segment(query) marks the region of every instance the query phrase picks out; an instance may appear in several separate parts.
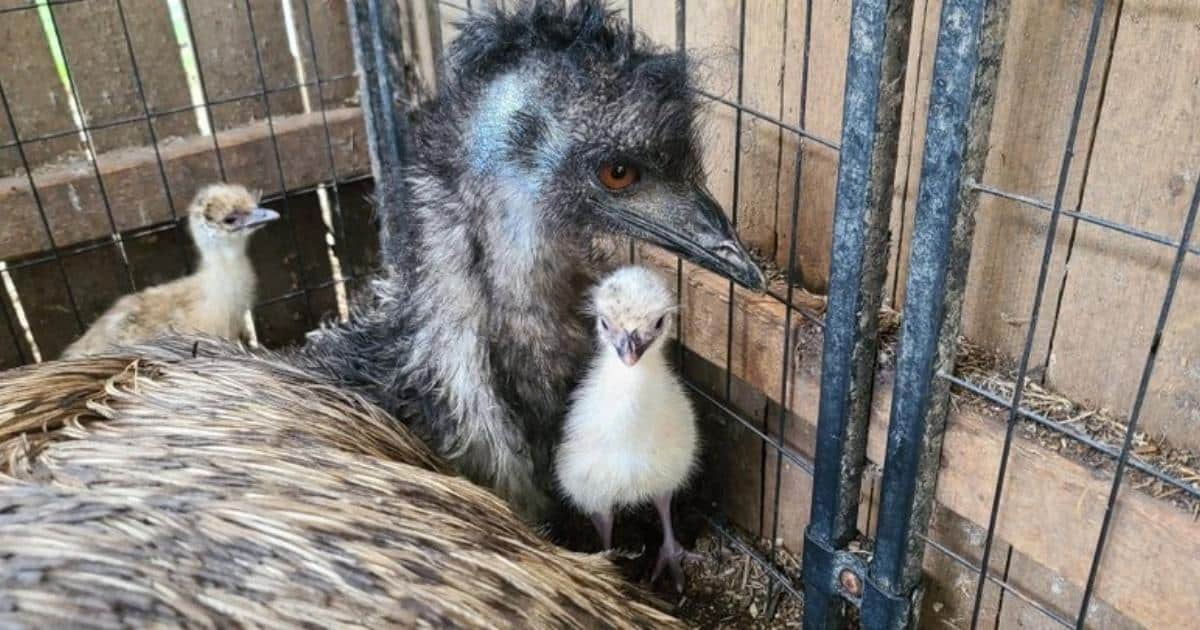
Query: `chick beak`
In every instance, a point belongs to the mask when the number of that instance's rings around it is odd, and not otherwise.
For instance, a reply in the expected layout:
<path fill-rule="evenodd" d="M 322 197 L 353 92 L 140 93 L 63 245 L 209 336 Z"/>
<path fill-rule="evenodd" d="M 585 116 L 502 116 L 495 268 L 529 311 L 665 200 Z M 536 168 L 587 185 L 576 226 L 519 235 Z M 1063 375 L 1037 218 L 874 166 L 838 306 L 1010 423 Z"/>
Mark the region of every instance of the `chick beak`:
<path fill-rule="evenodd" d="M 259 207 L 255 207 L 244 215 L 238 227 L 239 230 L 248 230 L 256 228 L 280 218 L 279 213 L 270 209 Z"/>
<path fill-rule="evenodd" d="M 634 335 L 626 333 L 621 335 L 616 341 L 614 345 L 619 357 L 626 366 L 633 367 L 639 360 L 645 348 L 638 343 Z"/>
<path fill-rule="evenodd" d="M 608 200 L 599 207 L 622 231 L 673 252 L 704 268 L 722 275 L 752 290 L 761 291 L 765 289 L 765 277 L 741 243 L 720 205 L 703 186 L 692 184 L 669 184 L 661 182 L 646 182 L 643 191 L 634 198 Z"/>

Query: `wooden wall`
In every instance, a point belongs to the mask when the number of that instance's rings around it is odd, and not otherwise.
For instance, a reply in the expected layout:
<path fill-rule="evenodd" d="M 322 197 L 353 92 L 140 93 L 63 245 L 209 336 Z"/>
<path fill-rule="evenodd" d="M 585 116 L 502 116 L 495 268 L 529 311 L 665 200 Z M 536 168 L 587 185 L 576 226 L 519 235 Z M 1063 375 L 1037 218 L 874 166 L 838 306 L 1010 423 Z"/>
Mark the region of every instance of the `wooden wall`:
<path fill-rule="evenodd" d="M 0 118 L 0 258 L 9 270 L 0 299 L 13 331 L 0 318 L 0 368 L 33 360 L 35 347 L 43 359 L 53 358 L 119 295 L 183 275 L 195 260 L 186 233 L 171 226 L 199 187 L 223 178 L 261 191 L 268 204 L 285 217 L 255 236 L 252 251 L 264 304 L 254 312 L 260 342 L 275 345 L 296 340 L 322 316 L 339 312 L 334 266 L 325 237 L 332 232 L 345 239 L 336 245 L 342 277 L 373 269 L 375 231 L 367 199 L 369 167 L 362 118 L 354 100 L 357 88 L 345 0 L 236 0 L 174 3 L 158 0 L 89 0 L 43 9 L 7 9 L 0 17 L 0 80 L 8 110 Z M 22 144 L 15 146 L 10 114 Z M 80 310 L 78 323 L 70 303 L 72 297 Z"/>
<path fill-rule="evenodd" d="M 1200 112 L 1200 88 L 1192 71 L 1173 61 L 1200 55 L 1195 28 L 1200 22 L 1200 5 L 1186 1 L 1161 3 L 1136 0 L 1106 5 L 1063 201 L 1064 210 L 1084 212 L 1177 241 L 1200 168 L 1200 141 L 1194 121 Z M 1173 249 L 1063 217 L 1052 254 L 1044 302 L 1031 357 L 1034 377 L 1080 402 L 1129 414 L 1166 286 Z M 1060 0 L 1038 3 L 1013 2 L 984 184 L 1049 202 L 1053 200 L 1083 62 L 1092 4 L 1085 0 Z M 1048 212 L 985 194 L 981 200 L 964 312 L 963 333 L 976 342 L 1017 358 L 1025 339 L 1049 221 Z M 1200 259 L 1193 255 L 1187 262 L 1141 418 L 1141 428 L 1189 448 L 1200 448 L 1200 321 L 1195 316 L 1200 278 Z M 892 297 L 900 305 L 919 174 L 915 166 L 898 175 Z M 939 0 L 929 0 L 922 47 L 909 69 L 927 78 Z M 919 113 L 927 102 L 928 80 L 917 80 L 911 108 Z M 911 164 L 920 164 L 920 138 L 910 146 Z M 911 126 L 920 134 L 923 128 L 919 115 Z"/>

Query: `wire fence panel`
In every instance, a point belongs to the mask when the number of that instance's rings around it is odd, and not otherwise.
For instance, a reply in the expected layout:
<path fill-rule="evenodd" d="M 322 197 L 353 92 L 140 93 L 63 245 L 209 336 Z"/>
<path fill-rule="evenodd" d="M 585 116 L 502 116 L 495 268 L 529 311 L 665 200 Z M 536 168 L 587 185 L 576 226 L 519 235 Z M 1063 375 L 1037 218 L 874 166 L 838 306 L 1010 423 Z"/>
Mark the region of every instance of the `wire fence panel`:
<path fill-rule="evenodd" d="M 353 98 L 357 91 L 346 3 L 305 0 L 253 0 L 227 4 L 187 1 L 91 0 L 7 6 L 0 15 L 4 46 L 14 47 L 0 78 L 5 123 L 0 134 L 0 204 L 6 208 L 4 229 L 0 235 L 0 277 L 3 281 L 3 367 L 54 358 L 118 296 L 184 275 L 195 267 L 195 256 L 183 223 L 185 208 L 201 185 L 226 180 L 262 191 L 265 205 L 281 210 L 285 218 L 256 235 L 250 252 L 259 278 L 259 305 L 253 311 L 260 342 L 273 345 L 298 341 L 323 316 L 345 316 L 349 292 L 344 285 L 377 268 L 377 235 L 367 197 L 371 191 L 364 125 Z"/>
<path fill-rule="evenodd" d="M 1158 573 L 1196 570 L 1168 561 L 1155 571 L 1144 564 L 1156 554 L 1144 552 L 1161 543 L 1185 555 L 1196 548 L 1195 533 L 1176 528 L 1154 542 L 1146 541 L 1147 529 L 1126 533 L 1117 549 L 1105 547 L 1113 540 L 1121 487 L 1129 468 L 1146 477 L 1138 486 L 1170 488 L 1161 496 L 1184 495 L 1194 514 L 1198 477 L 1139 460 L 1137 427 L 1167 331 L 1170 310 L 1183 280 L 1194 227 L 1198 192 L 1183 200 L 1184 185 L 1174 186 L 1174 235 L 1114 220 L 1088 208 L 1088 199 L 1121 199 L 1105 189 L 1135 189 L 1139 184 L 1077 172 L 1098 166 L 1095 148 L 1108 145 L 1104 132 L 1116 133 L 1101 123 L 1092 137 L 1084 133 L 1085 112 L 1112 107 L 1123 87 L 1109 82 L 1103 104 L 1096 105 L 1091 81 L 1106 80 L 1123 56 L 1121 39 L 1107 45 L 1103 34 L 1128 11 L 1097 0 L 1087 7 L 1084 34 L 1073 94 L 1055 136 L 1062 144 L 1051 201 L 979 182 L 996 92 L 1006 2 L 947 2 L 943 8 L 912 255 L 909 262 L 905 312 L 884 482 L 884 510 L 917 487 L 916 502 L 897 520 L 880 522 L 873 573 L 918 575 L 922 546 L 944 547 L 921 532 L 929 518 L 918 507 L 933 500 L 929 484 L 937 477 L 937 453 L 918 461 L 914 451 L 924 431 L 940 431 L 951 384 L 961 393 L 1001 408 L 1005 417 L 1003 439 L 977 455 L 987 464 L 973 467 L 978 474 L 960 482 L 973 484 L 986 500 L 974 541 L 965 555 L 942 548 L 975 572 L 972 604 L 957 615 L 972 627 L 1003 627 L 1016 621 L 1077 627 L 1130 627 L 1136 621 L 1155 627 L 1187 625 L 1195 613 L 1195 598 L 1175 587 L 1179 574 L 1163 580 Z M 1118 350 L 1131 338 L 1144 338 L 1139 376 L 1126 422 L 1117 424 L 1116 440 L 1095 435 L 1085 418 L 1108 411 L 1087 410 L 1042 388 L 1034 368 L 1045 361 L 1043 353 L 1112 315 L 1063 319 L 1066 304 L 1083 305 L 1068 292 L 1053 298 L 1054 271 L 1065 257 L 1081 265 L 1085 278 L 1116 267 L 1097 266 L 1095 244 L 1078 239 L 1084 230 L 1102 230 L 1112 242 L 1151 243 L 1164 258 L 1172 247 L 1174 260 L 1151 271 L 1136 259 L 1109 263 L 1131 266 L 1121 271 L 1157 278 L 1148 308 L 1156 308 L 1157 320 L 1147 335 L 1113 331 L 1120 343 L 1099 342 L 1094 329 L 1086 344 L 1094 362 L 1110 366 L 1126 364 Z M 1013 386 L 998 394 L 996 378 L 983 383 L 955 375 L 955 354 L 969 261 L 989 247 L 1011 247 L 972 233 L 979 196 L 1015 201 L 1027 212 L 1050 215 L 1038 232 L 1042 240 L 1026 317 L 1015 320 L 1024 338 L 1015 361 Z M 1074 510 L 1064 510 L 1053 485 L 1068 473 L 1053 471 L 1038 480 L 1029 477 L 1030 462 L 1017 451 L 1027 436 L 1050 441 L 1059 452 L 1090 451 L 1112 475 L 1106 489 L 1091 480 Z M 1036 572 L 1026 553 L 1036 554 L 1072 586 L 1042 596 L 1013 582 L 1034 582 Z M 1158 527 L 1188 519 L 1142 496 L 1131 497 L 1124 515 L 1154 513 Z M 1110 313 L 1132 313 L 1143 306 L 1127 294 L 1104 300 Z M 1075 372 L 1093 371 L 1069 353 L 1061 362 L 1051 353 L 1050 365 Z M 1196 139 L 1176 134 L 1186 148 L 1171 154 L 1196 163 Z M 1056 415 L 1062 407 L 1077 415 L 1065 423 L 1029 407 L 1050 405 Z M 941 455 L 943 483 L 948 471 L 951 439 Z M 1117 613 L 1096 603 L 1100 592 Z M 1090 153 L 1089 161 L 1078 167 L 1076 156 Z M 1146 603 L 1146 592 L 1156 592 L 1156 605 Z M 1192 462 L 1186 451 L 1171 450 L 1176 456 Z M 1166 70 L 1168 85 L 1182 84 Z M 906 470 L 899 462 L 906 461 L 920 465 Z M 1120 576 L 1104 581 L 1105 570 Z M 1043 544 L 1052 531 L 1063 532 Z M 967 450 L 955 440 L 954 451 Z"/>

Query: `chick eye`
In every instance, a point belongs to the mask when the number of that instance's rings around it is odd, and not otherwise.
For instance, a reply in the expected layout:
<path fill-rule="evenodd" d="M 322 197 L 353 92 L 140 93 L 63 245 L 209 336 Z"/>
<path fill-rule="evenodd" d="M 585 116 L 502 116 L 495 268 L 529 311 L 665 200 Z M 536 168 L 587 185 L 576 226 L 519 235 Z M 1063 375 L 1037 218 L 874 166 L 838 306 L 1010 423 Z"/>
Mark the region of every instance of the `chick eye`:
<path fill-rule="evenodd" d="M 609 163 L 601 166 L 597 174 L 598 178 L 603 186 L 611 191 L 619 191 L 627 188 L 637 182 L 640 174 L 636 166 L 624 163 Z"/>
<path fill-rule="evenodd" d="M 223 219 L 223 223 L 227 225 L 232 225 L 236 223 L 239 218 L 235 215 L 232 214 L 227 216 Z"/>
<path fill-rule="evenodd" d="M 599 320 L 600 326 L 601 324 L 602 329 L 606 331 L 609 330 L 609 325 L 605 318 L 601 317 Z"/>
<path fill-rule="evenodd" d="M 664 324 L 665 320 L 665 316 L 660 316 L 655 323 L 655 330 L 661 330 Z"/>

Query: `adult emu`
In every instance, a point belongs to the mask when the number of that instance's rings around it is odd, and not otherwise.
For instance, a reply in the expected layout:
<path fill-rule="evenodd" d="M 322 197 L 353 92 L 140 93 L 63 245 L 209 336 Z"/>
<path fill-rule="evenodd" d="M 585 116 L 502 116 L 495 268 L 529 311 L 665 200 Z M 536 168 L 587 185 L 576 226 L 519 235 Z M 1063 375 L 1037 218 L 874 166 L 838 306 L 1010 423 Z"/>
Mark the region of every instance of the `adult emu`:
<path fill-rule="evenodd" d="M 536 0 L 508 14 L 492 10 L 468 19 L 448 54 L 445 82 L 436 101 L 417 116 L 402 194 L 387 194 L 404 205 L 383 209 L 386 272 L 348 323 L 318 331 L 296 359 L 331 375 L 404 420 L 468 477 L 497 491 L 532 521 L 545 516 L 553 444 L 558 438 L 567 396 L 591 346 L 581 298 L 600 269 L 594 238 L 612 233 L 631 236 L 666 248 L 754 289 L 764 280 L 705 186 L 694 123 L 696 108 L 684 55 L 655 51 L 608 12 L 601 0 L 581 0 L 566 10 L 558 0 Z"/>

